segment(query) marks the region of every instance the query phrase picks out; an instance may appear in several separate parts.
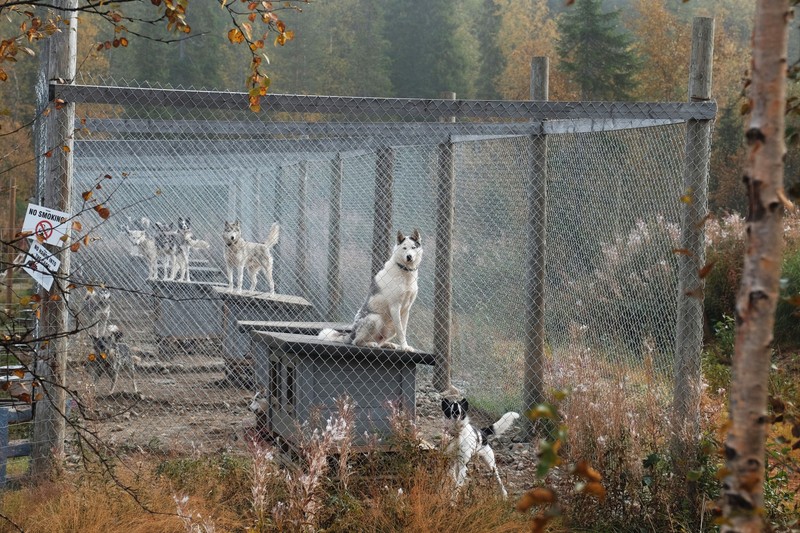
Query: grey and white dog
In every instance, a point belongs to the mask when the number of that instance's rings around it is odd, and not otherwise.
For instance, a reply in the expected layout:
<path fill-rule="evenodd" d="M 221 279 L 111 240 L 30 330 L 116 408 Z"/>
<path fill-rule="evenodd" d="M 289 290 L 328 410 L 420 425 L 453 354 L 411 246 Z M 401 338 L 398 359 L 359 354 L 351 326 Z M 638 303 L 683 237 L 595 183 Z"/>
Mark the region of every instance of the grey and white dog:
<path fill-rule="evenodd" d="M 422 259 L 423 251 L 419 230 L 415 228 L 411 235 L 407 236 L 398 231 L 397 243 L 385 265 L 373 278 L 368 297 L 356 315 L 350 332 L 341 332 L 328 328 L 319 332 L 319 339 L 370 347 L 386 347 L 410 351 L 415 351 L 407 342 L 407 331 L 410 309 L 417 296 L 418 290 L 418 269 Z M 397 336 L 397 344 L 389 342 Z"/>
<path fill-rule="evenodd" d="M 102 376 L 108 376 L 112 380 L 110 394 L 114 393 L 120 375 L 126 372 L 133 382 L 134 393 L 138 393 L 135 371 L 135 363 L 128 344 L 120 341 L 123 335 L 117 325 L 110 324 L 104 334 L 97 336 L 91 336 L 93 352 L 88 356 L 87 368 L 93 379 L 95 386 Z"/>
<path fill-rule="evenodd" d="M 87 286 L 85 295 L 80 315 L 82 319 L 80 324 L 86 327 L 88 334 L 93 337 L 98 337 L 106 335 L 108 331 L 111 311 L 111 292 L 106 286 Z"/>
<path fill-rule="evenodd" d="M 234 279 L 236 292 L 242 292 L 244 271 L 247 270 L 251 282 L 249 290 L 256 291 L 259 273 L 263 272 L 269 286 L 270 295 L 275 293 L 275 286 L 273 278 L 273 259 L 271 250 L 278 241 L 280 233 L 280 227 L 277 222 L 273 223 L 270 229 L 265 242 L 261 243 L 248 241 L 243 238 L 240 221 L 236 220 L 233 224 L 225 221 L 223 240 L 225 245 L 224 254 L 228 280 L 228 288 L 234 289 Z"/>
<path fill-rule="evenodd" d="M 176 274 L 181 274 L 176 278 L 181 281 L 190 281 L 189 264 L 189 257 L 191 249 L 207 249 L 210 247 L 207 241 L 195 239 L 191 227 L 190 219 L 187 217 L 182 217 L 178 219 L 177 228 L 177 232 L 179 239 L 179 248 L 180 258 L 176 258 L 180 265 L 178 269 L 173 268 L 172 278 L 175 279 Z"/>

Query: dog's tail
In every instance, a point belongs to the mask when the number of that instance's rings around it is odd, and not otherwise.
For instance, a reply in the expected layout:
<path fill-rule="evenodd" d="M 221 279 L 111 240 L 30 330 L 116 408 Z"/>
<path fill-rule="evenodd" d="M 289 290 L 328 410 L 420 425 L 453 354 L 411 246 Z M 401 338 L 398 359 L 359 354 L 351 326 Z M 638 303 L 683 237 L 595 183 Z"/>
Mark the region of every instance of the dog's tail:
<path fill-rule="evenodd" d="M 481 429 L 484 439 L 491 435 L 501 435 L 511 427 L 519 419 L 520 415 L 515 412 L 507 412 L 496 422 L 491 426 Z"/>
<path fill-rule="evenodd" d="M 318 336 L 319 339 L 334 342 L 348 342 L 349 336 L 347 333 L 341 332 L 331 328 L 326 328 L 321 330 Z"/>
<path fill-rule="evenodd" d="M 264 244 L 270 247 L 274 246 L 278 241 L 280 234 L 280 226 L 278 222 L 275 222 L 272 224 Z"/>

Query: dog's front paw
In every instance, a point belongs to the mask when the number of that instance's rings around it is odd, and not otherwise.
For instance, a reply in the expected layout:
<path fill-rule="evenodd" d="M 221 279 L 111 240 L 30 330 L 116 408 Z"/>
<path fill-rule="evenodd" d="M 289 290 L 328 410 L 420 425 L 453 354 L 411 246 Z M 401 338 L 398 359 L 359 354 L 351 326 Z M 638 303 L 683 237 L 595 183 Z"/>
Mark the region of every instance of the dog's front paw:
<path fill-rule="evenodd" d="M 416 351 L 415 348 L 407 344 L 404 344 L 396 348 L 398 349 L 406 351 L 414 352 Z"/>
<path fill-rule="evenodd" d="M 396 350 L 401 348 L 399 345 L 391 342 L 384 342 L 380 347 L 383 348 Z"/>

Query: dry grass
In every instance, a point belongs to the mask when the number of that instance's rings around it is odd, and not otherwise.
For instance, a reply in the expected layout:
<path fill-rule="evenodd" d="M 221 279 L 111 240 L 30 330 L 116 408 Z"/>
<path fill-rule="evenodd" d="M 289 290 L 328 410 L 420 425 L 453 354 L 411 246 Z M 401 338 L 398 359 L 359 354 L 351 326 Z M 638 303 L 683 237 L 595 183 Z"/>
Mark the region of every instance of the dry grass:
<path fill-rule="evenodd" d="M 549 477 L 548 481 L 559 490 L 566 524 L 579 529 L 604 530 L 633 527 L 649 530 L 680 529 L 680 525 L 697 528 L 701 514 L 700 505 L 687 509 L 687 502 L 677 501 L 680 491 L 678 485 L 687 483 L 671 476 L 671 459 L 670 455 L 672 386 L 646 364 L 641 368 L 598 367 L 596 355 L 588 349 L 571 349 L 557 354 L 558 370 L 551 373 L 553 389 L 570 391 L 560 407 L 561 416 L 568 433 L 566 444 L 563 450 L 564 465 L 569 466 L 586 459 L 602 476 L 607 498 L 602 502 L 571 490 L 573 481 L 562 468 Z M 703 395 L 702 428 L 715 427 L 724 402 Z M 704 481 L 712 480 L 716 466 L 703 472 Z M 713 463 L 718 463 L 716 456 L 706 458 Z"/>
<path fill-rule="evenodd" d="M 159 459 L 142 455 L 129 457 L 114 469 L 119 482 L 113 482 L 102 469 L 65 471 L 57 482 L 19 488 L 0 494 L 0 513 L 10 521 L 0 521 L 0 533 L 17 531 L 59 533 L 125 532 L 208 533 L 241 531 L 251 533 L 311 531 L 347 532 L 370 531 L 392 532 L 449 531 L 527 531 L 530 527 L 525 517 L 514 511 L 514 502 L 499 499 L 494 485 L 473 483 L 453 502 L 446 470 L 448 459 L 440 450 L 422 450 L 417 429 L 397 411 L 393 417 L 395 453 L 374 452 L 353 455 L 349 441 L 352 437 L 352 408 L 345 400 L 339 404 L 340 416 L 329 420 L 324 430 L 308 431 L 296 461 L 288 467 L 279 464 L 277 451 L 264 443 L 254 444 L 249 457 L 223 456 Z M 340 460 L 330 461 L 335 454 Z"/>

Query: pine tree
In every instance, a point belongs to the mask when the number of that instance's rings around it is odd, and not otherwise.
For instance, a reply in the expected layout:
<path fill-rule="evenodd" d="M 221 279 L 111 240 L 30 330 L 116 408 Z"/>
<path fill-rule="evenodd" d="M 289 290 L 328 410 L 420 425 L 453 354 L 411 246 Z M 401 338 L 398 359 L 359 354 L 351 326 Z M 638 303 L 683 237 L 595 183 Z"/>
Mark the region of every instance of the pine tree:
<path fill-rule="evenodd" d="M 628 35 L 617 29 L 619 12 L 615 11 L 603 13 L 601 0 L 577 0 L 572 8 L 565 12 L 559 19 L 560 38 L 557 44 L 561 62 L 561 68 L 577 87 L 583 100 L 622 100 L 629 99 L 635 87 L 636 73 L 639 67 L 638 59 L 631 50 L 631 41 Z"/>
<path fill-rule="evenodd" d="M 455 91 L 460 99 L 474 97 L 480 56 L 477 40 L 474 34 L 474 14 L 479 12 L 480 0 L 467 0 L 460 2 L 452 2 L 448 0 L 428 0 L 424 2 L 413 0 L 391 0 L 387 9 L 387 37 L 390 43 L 390 54 L 392 58 L 391 79 L 395 97 L 410 97 L 436 98 L 444 91 Z"/>

